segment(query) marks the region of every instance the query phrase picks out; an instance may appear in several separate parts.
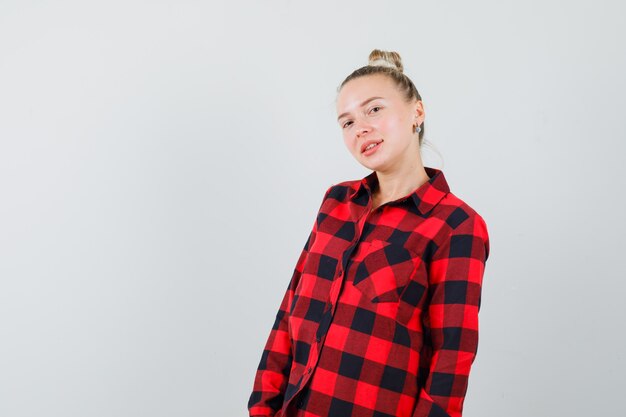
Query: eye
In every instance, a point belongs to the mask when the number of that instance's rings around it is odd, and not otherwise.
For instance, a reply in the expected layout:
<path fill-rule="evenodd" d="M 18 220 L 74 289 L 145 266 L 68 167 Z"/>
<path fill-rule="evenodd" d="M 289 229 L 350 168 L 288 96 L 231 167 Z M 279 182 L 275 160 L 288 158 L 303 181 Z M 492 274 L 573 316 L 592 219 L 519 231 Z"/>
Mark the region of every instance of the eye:
<path fill-rule="evenodd" d="M 353 123 L 349 121 L 345 123 L 344 122 L 343 128 L 345 128 L 348 124 L 349 123 Z"/>
<path fill-rule="evenodd" d="M 376 106 L 372 108 L 371 111 L 373 111 L 375 109 L 379 109 L 382 107 L 380 106 Z"/>

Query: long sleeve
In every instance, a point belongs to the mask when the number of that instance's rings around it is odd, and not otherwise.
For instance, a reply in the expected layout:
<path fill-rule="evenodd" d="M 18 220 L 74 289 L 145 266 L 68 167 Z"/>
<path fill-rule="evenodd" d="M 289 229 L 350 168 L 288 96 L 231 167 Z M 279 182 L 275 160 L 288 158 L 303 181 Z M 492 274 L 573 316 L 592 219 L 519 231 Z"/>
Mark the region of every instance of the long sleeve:
<path fill-rule="evenodd" d="M 319 212 L 310 233 L 298 259 L 289 283 L 281 302 L 268 338 L 266 342 L 254 380 L 253 389 L 248 402 L 248 408 L 250 416 L 257 417 L 257 416 L 272 417 L 282 406 L 285 391 L 288 381 L 293 358 L 292 353 L 292 344 L 288 327 L 289 312 L 294 299 L 295 290 L 298 285 L 309 251 L 316 237 Z M 326 199 L 332 187 L 326 190 L 322 203 Z"/>
<path fill-rule="evenodd" d="M 430 301 L 424 321 L 425 334 L 430 336 L 431 360 L 427 366 L 428 376 L 418 398 L 413 417 L 461 417 L 470 369 L 476 355 L 478 344 L 478 316 L 485 263 L 489 254 L 489 238 L 486 224 L 480 215 L 474 214 L 463 221 L 453 229 L 448 237 L 438 248 L 433 256 L 429 269 Z"/>

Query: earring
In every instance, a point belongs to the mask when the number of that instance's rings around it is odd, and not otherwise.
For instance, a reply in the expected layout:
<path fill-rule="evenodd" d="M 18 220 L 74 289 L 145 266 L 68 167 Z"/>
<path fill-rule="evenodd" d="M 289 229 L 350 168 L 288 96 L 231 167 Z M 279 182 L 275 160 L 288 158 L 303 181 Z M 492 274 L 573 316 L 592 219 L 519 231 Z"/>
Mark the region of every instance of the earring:
<path fill-rule="evenodd" d="M 421 131 L 421 127 L 417 125 L 415 125 L 415 133 L 418 133 L 418 135 Z"/>

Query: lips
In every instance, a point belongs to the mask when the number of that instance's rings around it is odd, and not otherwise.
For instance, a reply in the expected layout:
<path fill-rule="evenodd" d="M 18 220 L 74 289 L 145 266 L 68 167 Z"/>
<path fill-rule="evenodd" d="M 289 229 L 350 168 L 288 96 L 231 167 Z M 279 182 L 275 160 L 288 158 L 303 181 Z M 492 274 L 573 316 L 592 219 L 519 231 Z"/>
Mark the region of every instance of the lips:
<path fill-rule="evenodd" d="M 361 153 L 363 153 L 367 147 L 368 146 L 373 143 L 379 143 L 383 141 L 382 139 L 379 139 L 375 140 L 368 140 L 364 142 L 361 146 Z"/>

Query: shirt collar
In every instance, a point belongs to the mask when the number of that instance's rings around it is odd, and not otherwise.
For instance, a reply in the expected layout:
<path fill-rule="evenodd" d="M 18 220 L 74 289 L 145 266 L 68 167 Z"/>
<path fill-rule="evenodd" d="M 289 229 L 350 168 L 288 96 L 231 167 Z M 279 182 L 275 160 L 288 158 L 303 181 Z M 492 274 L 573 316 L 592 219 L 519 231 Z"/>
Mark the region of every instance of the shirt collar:
<path fill-rule="evenodd" d="M 409 196 L 417 209 L 421 214 L 425 214 L 438 204 L 439 202 L 450 190 L 443 171 L 435 168 L 425 166 L 424 168 L 429 178 L 429 180 L 414 190 Z M 378 182 L 377 171 L 372 172 L 354 184 L 352 191 L 349 196 L 349 200 L 355 200 L 361 196 L 368 199 L 371 198 L 371 191 Z"/>

